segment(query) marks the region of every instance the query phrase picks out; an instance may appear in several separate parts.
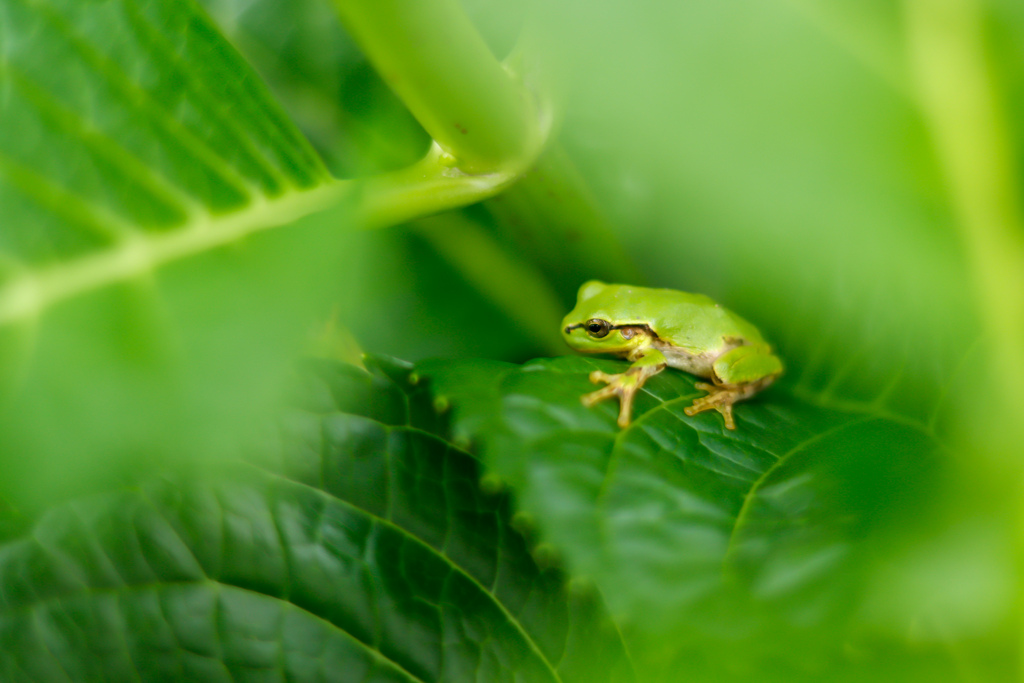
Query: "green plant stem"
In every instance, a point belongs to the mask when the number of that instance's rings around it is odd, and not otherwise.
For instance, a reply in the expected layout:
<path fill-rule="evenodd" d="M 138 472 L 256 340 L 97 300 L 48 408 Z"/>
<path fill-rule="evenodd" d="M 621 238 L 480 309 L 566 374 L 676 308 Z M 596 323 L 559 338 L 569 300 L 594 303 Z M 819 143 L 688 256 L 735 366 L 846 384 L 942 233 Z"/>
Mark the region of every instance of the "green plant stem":
<path fill-rule="evenodd" d="M 447 216 L 421 219 L 412 223 L 412 227 L 431 243 L 435 250 L 479 290 L 486 295 L 546 353 L 559 356 L 568 350 L 559 333 L 561 319 L 566 310 L 546 279 L 530 265 L 520 261 L 505 252 L 489 232 L 463 214 L 452 214 Z"/>
<path fill-rule="evenodd" d="M 522 85 L 523 80 L 541 88 L 546 74 L 535 64 L 543 49 L 530 49 L 534 41 L 524 38 L 507 67 L 497 62 L 455 0 L 334 0 L 345 24 L 376 68 L 436 142 L 428 156 L 411 167 L 362 183 L 354 203 L 365 227 L 383 227 L 493 197 L 488 207 L 508 241 L 530 254 L 538 270 L 500 253 L 497 242 L 466 220 L 452 220 L 452 235 L 443 235 L 430 220 L 419 227 L 447 261 L 485 292 L 540 345 L 554 353 L 564 351 L 556 329 L 562 313 L 579 284 L 594 277 L 635 282 L 640 280 L 571 161 L 559 148 L 544 148 L 552 117 Z M 481 249 L 485 259 L 474 258 L 461 239 Z"/>
<path fill-rule="evenodd" d="M 518 168 L 477 175 L 468 175 L 452 165 L 452 159 L 435 144 L 423 159 L 409 167 L 388 174 L 347 182 L 351 183 L 357 222 L 365 228 L 377 228 L 398 224 L 412 219 L 471 204 L 496 194 L 517 179 Z"/>
<path fill-rule="evenodd" d="M 593 279 L 644 284 L 643 275 L 627 254 L 582 176 L 570 158 L 558 144 L 551 144 L 528 173 L 506 191 L 488 200 L 485 205 L 498 222 L 500 229 L 525 251 L 531 254 L 543 272 L 547 273 L 558 291 L 570 294 L 572 298 L 564 303 L 572 304 L 578 287 L 586 280 Z"/>
<path fill-rule="evenodd" d="M 535 157 L 543 138 L 535 104 L 527 90 L 514 80 L 492 54 L 456 0 L 334 0 L 344 23 L 384 79 L 443 150 L 456 159 L 458 167 L 468 173 L 483 173 L 527 165 Z"/>
<path fill-rule="evenodd" d="M 1018 196 L 1019 176 L 1009 153 L 1013 148 L 984 45 L 982 9 L 977 0 L 907 0 L 905 5 L 911 61 L 923 115 L 929 128 L 949 187 L 962 238 L 967 250 L 979 309 L 992 345 L 992 379 L 998 395 L 984 399 L 994 419 L 1020 434 L 1016 421 L 1024 407 L 1024 215 Z"/>

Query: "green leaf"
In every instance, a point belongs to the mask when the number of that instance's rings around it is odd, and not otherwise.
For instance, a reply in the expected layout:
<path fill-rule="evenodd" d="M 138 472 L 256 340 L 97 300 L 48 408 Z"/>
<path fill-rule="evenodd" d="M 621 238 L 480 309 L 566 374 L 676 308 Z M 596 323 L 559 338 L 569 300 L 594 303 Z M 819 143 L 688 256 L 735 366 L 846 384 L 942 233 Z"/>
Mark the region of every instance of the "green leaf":
<path fill-rule="evenodd" d="M 584 584 L 568 587 L 561 571 L 537 568 L 522 537 L 511 528 L 508 496 L 480 490 L 477 460 L 428 430 L 438 419 L 428 397 L 405 366 L 380 358 L 374 375 L 335 362 L 309 362 L 293 389 L 294 405 L 264 445 L 259 464 L 231 469 L 219 480 L 178 477 L 152 482 L 138 490 L 84 499 L 49 512 L 28 535 L 0 547 L 0 677 L 4 680 L 130 680 L 461 681 L 466 680 L 591 681 L 631 679 L 622 644 L 595 591 Z"/>
<path fill-rule="evenodd" d="M 339 287 L 324 277 L 343 264 L 345 210 L 308 217 L 337 202 L 340 190 L 307 142 L 283 114 L 255 74 L 192 3 L 151 0 L 0 0 L 0 207 L 0 466 L 5 471 L 0 494 L 28 510 L 88 487 L 100 488 L 188 452 L 199 462 L 229 451 L 235 436 L 275 402 L 292 355 Z"/>
<path fill-rule="evenodd" d="M 587 381 L 590 371 L 622 372 L 625 363 L 577 357 L 535 360 L 521 366 L 478 361 L 426 362 L 417 367 L 437 396 L 453 406 L 453 438 L 477 443 L 488 468 L 514 489 L 519 510 L 534 522 L 542 539 L 553 546 L 573 575 L 591 577 L 606 595 L 613 610 L 647 637 L 648 648 L 680 648 L 680 628 L 734 639 L 755 629 L 773 643 L 793 637 L 835 639 L 835 631 L 821 627 L 844 628 L 861 596 L 876 546 L 925 512 L 940 464 L 938 443 L 920 426 L 880 415 L 850 413 L 809 404 L 790 395 L 784 383 L 736 406 L 737 430 L 728 431 L 715 411 L 688 418 L 682 411 L 699 395 L 691 375 L 669 369 L 650 380 L 636 400 L 633 424 L 621 431 L 614 422 L 619 409 L 613 400 L 588 409 L 578 399 L 594 387 Z"/>
<path fill-rule="evenodd" d="M 358 177 L 403 167 L 419 161 L 430 145 L 429 137 L 372 68 L 342 27 L 336 11 L 330 3 L 316 0 L 201 0 L 226 35 L 264 78 L 298 126 L 309 138 L 334 174 L 339 177 Z"/>

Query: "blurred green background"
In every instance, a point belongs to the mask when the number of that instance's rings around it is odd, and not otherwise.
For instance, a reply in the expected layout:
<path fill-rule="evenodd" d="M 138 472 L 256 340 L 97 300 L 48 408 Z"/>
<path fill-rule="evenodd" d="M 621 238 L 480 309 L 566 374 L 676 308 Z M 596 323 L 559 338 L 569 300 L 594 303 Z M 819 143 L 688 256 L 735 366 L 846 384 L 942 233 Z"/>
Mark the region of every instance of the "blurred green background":
<path fill-rule="evenodd" d="M 125 481 L 183 453 L 234 455 L 240 434 L 258 434 L 297 355 L 329 320 L 345 331 L 319 342 L 407 359 L 482 357 L 516 362 L 563 353 L 557 326 L 583 280 L 599 278 L 706 293 L 755 323 L 784 357 L 788 371 L 774 390 L 820 406 L 861 411 L 918 426 L 943 438 L 952 473 L 936 486 L 930 517 L 894 531 L 876 592 L 862 619 L 886 645 L 903 641 L 892 666 L 938 649 L 963 666 L 956 673 L 907 664 L 908 678 L 1004 681 L 1018 675 L 1021 464 L 1024 449 L 1024 241 L 1019 166 L 1024 157 L 1024 5 L 1010 0 L 791 0 L 494 2 L 466 0 L 462 5 L 495 54 L 551 101 L 556 133 L 538 167 L 501 195 L 464 209 L 372 231 L 350 232 L 348 205 L 302 219 L 295 231 L 272 231 L 59 305 L 0 341 L 4 364 L 25 376 L 0 424 L 5 483 L 0 489 L 0 532 L 16 527 L 55 499 Z M 423 156 L 431 140 L 373 69 L 326 0 L 202 0 L 215 22 L 255 69 L 335 177 L 359 178 L 406 167 Z M 135 30 L 83 18 L 80 30 L 100 36 Z M 238 209 L 221 195 L 218 210 Z M 77 179 L 74 162 L 60 172 Z"/>
<path fill-rule="evenodd" d="M 471 220 L 534 279 L 545 282 L 567 311 L 582 280 L 630 273 L 638 283 L 708 293 L 759 325 L 788 363 L 782 389 L 811 402 L 884 414 L 926 426 L 945 436 L 956 474 L 933 495 L 948 502 L 923 532 L 907 530 L 905 559 L 869 621 L 926 649 L 966 639 L 978 651 L 964 655 L 964 670 L 1003 677 L 1014 667 L 998 644 L 1013 641 L 1016 621 L 1020 460 L 1022 455 L 1019 359 L 1024 331 L 1018 311 L 1024 290 L 1014 288 L 1013 263 L 1023 273 L 1016 166 L 1021 158 L 1024 9 L 1014 2 L 869 2 L 798 0 L 726 0 L 715 2 L 462 3 L 499 58 L 509 54 L 524 33 L 539 44 L 561 105 L 556 143 L 582 180 L 572 192 L 598 216 L 582 222 L 609 227 L 618 270 L 596 260 L 588 273 L 544 239 L 562 227 L 544 207 L 530 212 L 527 188 L 437 219 L 359 235 L 343 319 L 362 348 L 408 359 L 475 356 L 519 361 L 560 350 L 526 331 L 521 315 L 487 293 L 479 279 L 445 248 L 444 234 Z M 386 88 L 321 2 L 209 2 L 228 34 L 261 72 L 337 174 L 354 176 L 408 164 L 423 152 L 429 139 Z M 1008 199 L 969 186 L 992 167 L 1008 189 Z M 972 221 L 971 204 L 996 205 L 992 230 Z M 976 158 L 957 156 L 950 132 L 964 131 Z M 972 130 L 1001 129 L 992 149 L 969 135 Z M 909 635 L 894 614 L 925 613 Z M 974 666 L 991 651 L 988 668 Z"/>
<path fill-rule="evenodd" d="M 615 261 L 644 284 L 705 292 L 741 312 L 763 328 L 789 361 L 787 381 L 808 396 L 875 405 L 924 421 L 960 424 L 965 415 L 982 432 L 992 424 L 965 393 L 989 392 L 984 320 L 968 245 L 913 70 L 907 8 L 898 3 L 781 0 L 705 3 L 551 3 L 528 8 L 517 3 L 471 2 L 462 3 L 499 58 L 509 54 L 523 33 L 540 44 L 561 105 L 557 143 L 584 180 L 580 191 L 615 233 Z M 563 228 L 544 209 L 524 210 L 513 192 L 446 218 L 359 235 L 360 256 L 352 263 L 347 323 L 362 347 L 407 358 L 472 355 L 520 360 L 554 350 L 522 333 L 522 323 L 488 296 L 459 263 L 450 263 L 438 233 L 467 216 L 537 277 L 547 281 L 567 311 L 582 277 L 601 276 L 604 264 L 575 264 L 544 243 L 545 235 Z M 367 63 L 323 2 L 211 2 L 209 6 L 228 34 L 265 77 L 337 175 L 349 177 L 406 165 L 423 153 L 429 140 Z M 1021 12 L 1008 3 L 979 6 L 994 85 L 1011 123 L 1019 92 Z"/>

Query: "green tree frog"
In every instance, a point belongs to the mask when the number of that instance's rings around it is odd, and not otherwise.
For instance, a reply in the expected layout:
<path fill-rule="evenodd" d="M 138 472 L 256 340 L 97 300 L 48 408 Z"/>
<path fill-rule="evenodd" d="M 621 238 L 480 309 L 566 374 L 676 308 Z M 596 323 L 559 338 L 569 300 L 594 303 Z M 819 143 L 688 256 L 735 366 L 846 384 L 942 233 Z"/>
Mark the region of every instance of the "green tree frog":
<path fill-rule="evenodd" d="M 598 371 L 589 374 L 592 383 L 606 382 L 607 386 L 580 397 L 587 407 L 616 396 L 620 400 L 619 427 L 630 424 L 634 396 L 648 379 L 670 366 L 712 381 L 694 385 L 709 395 L 698 398 L 683 411 L 690 416 L 713 408 L 722 414 L 728 429 L 736 429 L 731 407 L 735 402 L 746 399 L 770 385 L 783 372 L 783 365 L 756 327 L 706 296 L 667 289 L 656 289 L 591 281 L 580 287 L 576 307 L 563 319 L 563 337 L 570 347 L 579 352 L 612 354 L 633 361 L 625 373 L 611 375 Z"/>

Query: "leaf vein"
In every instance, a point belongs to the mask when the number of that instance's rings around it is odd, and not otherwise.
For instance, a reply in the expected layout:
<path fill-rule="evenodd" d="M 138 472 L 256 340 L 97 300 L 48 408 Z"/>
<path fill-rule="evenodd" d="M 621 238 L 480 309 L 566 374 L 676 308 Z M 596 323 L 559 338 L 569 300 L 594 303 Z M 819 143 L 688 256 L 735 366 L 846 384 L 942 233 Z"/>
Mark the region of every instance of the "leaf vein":
<path fill-rule="evenodd" d="M 870 416 L 864 416 L 841 423 L 814 435 L 795 446 L 784 454 L 755 481 L 745 495 L 744 499 L 731 530 L 725 553 L 723 557 L 723 565 L 727 563 L 729 558 L 734 552 L 736 539 L 740 529 L 746 521 L 755 494 L 771 474 L 785 464 L 791 457 L 807 448 L 807 447 L 849 427 L 869 422 L 878 418 Z"/>
<path fill-rule="evenodd" d="M 492 603 L 520 635 L 534 654 L 551 674 L 554 680 L 561 681 L 560 675 L 541 649 L 539 645 L 520 622 L 499 599 L 468 571 L 456 563 L 449 557 L 401 526 L 351 502 L 283 475 L 258 468 L 254 465 L 249 466 L 270 478 L 282 480 L 309 490 L 337 504 L 363 515 L 397 534 L 408 542 L 423 548 L 446 564 L 450 572 L 459 574 L 490 600 Z"/>
<path fill-rule="evenodd" d="M 218 134 L 230 139 L 233 148 L 244 151 L 247 158 L 276 185 L 263 188 L 266 190 L 279 191 L 284 187 L 293 185 L 286 176 L 273 166 L 256 148 L 250 136 L 239 135 L 237 130 L 226 114 L 225 98 L 211 91 L 207 83 L 196 78 L 192 70 L 178 68 L 176 75 L 181 78 L 185 90 L 195 95 L 194 105 L 213 102 L 218 106 L 204 108 L 205 112 L 218 127 Z M 127 14 L 133 25 L 148 42 L 150 46 L 158 50 L 156 57 L 176 66 L 180 65 L 181 59 L 160 31 L 142 15 L 136 3 L 126 1 Z M 260 117 L 255 117 L 253 123 L 262 123 Z M 213 95 L 208 100 L 204 95 Z"/>
<path fill-rule="evenodd" d="M 225 184 L 234 187 L 242 196 L 252 194 L 253 188 L 249 181 L 239 174 L 205 142 L 184 127 L 151 94 L 134 83 L 121 67 L 100 52 L 65 20 L 53 5 L 43 0 L 18 0 L 30 8 L 40 12 L 96 74 L 100 74 L 107 78 L 107 82 L 128 105 L 145 113 L 145 118 L 154 122 L 170 140 L 175 141 L 204 164 L 211 173 L 218 176 Z"/>
<path fill-rule="evenodd" d="M 139 157 L 98 128 L 89 125 L 79 113 L 69 109 L 9 63 L 0 62 L 0 74 L 7 73 L 16 87 L 35 108 L 37 112 L 54 126 L 62 137 L 68 137 L 82 143 L 94 156 L 107 162 L 148 192 L 152 201 L 162 202 L 166 207 L 178 209 L 182 215 L 199 213 L 202 209 L 201 205 L 175 185 L 165 176 L 143 161 Z"/>
<path fill-rule="evenodd" d="M 164 264 L 231 243 L 248 235 L 295 220 L 323 208 L 338 199 L 349 184 L 339 181 L 308 190 L 299 191 L 273 200 L 255 200 L 244 209 L 225 216 L 204 216 L 193 221 L 187 228 L 171 232 L 136 237 L 104 252 L 87 254 L 67 262 L 15 277 L 0 287 L 0 325 L 17 320 L 36 317 L 49 307 L 61 301 L 98 288 L 145 274 Z"/>

